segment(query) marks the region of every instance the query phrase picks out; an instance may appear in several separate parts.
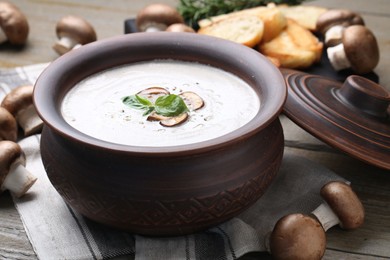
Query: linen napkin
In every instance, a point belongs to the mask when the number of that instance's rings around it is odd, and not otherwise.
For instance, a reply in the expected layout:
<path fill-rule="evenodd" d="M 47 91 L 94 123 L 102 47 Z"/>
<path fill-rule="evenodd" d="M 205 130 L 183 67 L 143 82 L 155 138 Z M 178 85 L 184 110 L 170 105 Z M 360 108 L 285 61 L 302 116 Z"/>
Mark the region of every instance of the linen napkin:
<path fill-rule="evenodd" d="M 264 195 L 250 208 L 238 216 L 222 224 L 199 233 L 183 236 L 158 238 L 142 236 L 116 230 L 91 221 L 83 217 L 66 204 L 50 183 L 42 164 L 39 147 L 40 135 L 34 135 L 18 141 L 26 155 L 27 163 L 26 168 L 38 177 L 37 181 L 23 198 L 14 198 L 15 205 L 20 215 L 30 241 L 39 259 L 111 259 L 116 258 L 131 259 L 236 259 L 249 252 L 267 250 L 265 246 L 267 235 L 273 228 L 277 220 L 283 216 L 292 213 L 309 213 L 322 203 L 319 193 L 322 186 L 331 180 L 344 180 L 325 167 L 286 151 L 283 160 L 280 171 Z M 0 100 L 12 88 L 22 84 L 34 83 L 40 73 L 48 64 L 39 64 L 0 72 L 2 79 L 0 94 Z"/>

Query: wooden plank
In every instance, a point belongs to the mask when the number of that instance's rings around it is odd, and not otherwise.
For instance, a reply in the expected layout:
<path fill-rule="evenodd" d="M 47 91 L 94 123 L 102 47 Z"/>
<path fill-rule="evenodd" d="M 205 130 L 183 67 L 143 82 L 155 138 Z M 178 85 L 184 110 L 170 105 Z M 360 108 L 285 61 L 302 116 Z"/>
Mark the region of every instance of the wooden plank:
<path fill-rule="evenodd" d="M 29 22 L 30 28 L 28 43 L 22 48 L 15 48 L 8 45 L 0 45 L 0 67 L 11 67 L 50 62 L 56 59 L 58 56 L 52 48 L 57 38 L 55 32 L 55 23 L 65 15 L 74 15 L 83 17 L 93 25 L 96 31 L 98 40 L 124 34 L 124 20 L 135 17 L 137 12 L 145 5 L 156 2 L 151 0 L 145 1 L 132 1 L 130 2 L 125 0 L 107 1 L 102 0 L 81 2 L 73 0 L 55 1 L 50 1 L 44 0 L 38 1 L 18 0 L 16 4 L 26 16 Z M 175 6 L 178 1 L 172 0 L 165 0 L 162 2 Z"/>
<path fill-rule="evenodd" d="M 341 1 L 333 0 L 316 0 L 314 1 L 308 1 L 303 4 L 308 5 L 316 5 L 325 7 L 329 8 L 340 9 L 347 9 L 352 10 L 356 12 L 364 14 L 368 14 L 378 16 L 390 16 L 390 5 L 388 0 L 377 0 L 369 2 L 365 0 L 345 0 Z"/>
<path fill-rule="evenodd" d="M 28 239 L 22 223 L 9 193 L 5 192 L 0 195 L 0 259 L 27 259 L 37 259 L 36 256 Z"/>

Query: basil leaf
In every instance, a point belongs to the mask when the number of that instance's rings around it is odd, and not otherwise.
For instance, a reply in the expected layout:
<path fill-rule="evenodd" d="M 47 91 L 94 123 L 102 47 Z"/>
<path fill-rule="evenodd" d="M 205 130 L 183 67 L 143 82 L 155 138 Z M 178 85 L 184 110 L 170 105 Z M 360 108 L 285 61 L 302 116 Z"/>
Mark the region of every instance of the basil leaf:
<path fill-rule="evenodd" d="M 143 114 L 143 116 L 146 116 L 153 112 L 155 108 L 154 106 L 150 106 Z"/>
<path fill-rule="evenodd" d="M 143 114 L 146 115 L 147 115 L 151 113 L 154 109 L 153 103 L 149 101 L 149 100 L 138 95 L 130 95 L 132 96 L 127 96 L 123 98 L 122 97 L 122 102 L 126 105 L 133 108 L 141 110 L 145 110 L 147 111 Z"/>
<path fill-rule="evenodd" d="M 185 112 L 189 111 L 185 103 L 181 97 L 177 95 L 173 94 L 169 94 L 169 95 L 160 96 L 155 102 L 155 109 L 156 113 L 165 116 L 170 117 L 179 115 Z"/>

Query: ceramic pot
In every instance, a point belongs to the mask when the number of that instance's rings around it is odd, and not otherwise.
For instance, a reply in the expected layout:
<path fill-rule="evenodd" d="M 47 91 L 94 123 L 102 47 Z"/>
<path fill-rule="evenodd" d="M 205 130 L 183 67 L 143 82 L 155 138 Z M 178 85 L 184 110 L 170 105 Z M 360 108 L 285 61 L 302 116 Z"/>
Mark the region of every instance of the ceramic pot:
<path fill-rule="evenodd" d="M 249 48 L 224 40 L 194 34 L 178 33 L 134 33 L 92 43 L 70 52 L 55 60 L 41 75 L 35 84 L 34 101 L 38 112 L 45 123 L 41 138 L 41 152 L 43 163 L 51 183 L 70 206 L 89 219 L 120 229 L 144 235 L 177 235 L 200 231 L 228 220 L 249 207 L 261 197 L 277 173 L 282 159 L 284 144 L 283 131 L 278 117 L 286 98 L 286 87 L 279 70 L 257 52 Z M 260 110 L 250 122 L 228 134 L 206 141 L 186 145 L 163 147 L 145 147 L 116 144 L 93 138 L 77 130 L 64 121 L 60 107 L 65 94 L 83 79 L 106 69 L 141 61 L 151 61 L 157 59 L 168 59 L 197 62 L 210 65 L 232 73 L 244 80 L 254 89 L 260 100 Z"/>

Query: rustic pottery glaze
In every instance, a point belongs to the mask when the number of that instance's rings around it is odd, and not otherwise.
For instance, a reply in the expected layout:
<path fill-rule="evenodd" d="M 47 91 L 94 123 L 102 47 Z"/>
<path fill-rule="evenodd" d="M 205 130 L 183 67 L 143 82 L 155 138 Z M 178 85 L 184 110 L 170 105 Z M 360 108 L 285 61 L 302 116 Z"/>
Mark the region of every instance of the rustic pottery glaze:
<path fill-rule="evenodd" d="M 283 133 L 278 117 L 287 95 L 284 80 L 279 71 L 265 58 L 253 50 L 231 42 L 205 36 L 177 33 L 134 33 L 92 43 L 70 52 L 57 59 L 41 74 L 35 86 L 34 101 L 38 111 L 45 124 L 41 138 L 41 149 L 42 159 L 50 181 L 69 205 L 89 219 L 124 230 L 144 235 L 179 235 L 202 230 L 230 219 L 249 207 L 261 197 L 278 171 L 282 159 L 284 143 Z M 89 76 L 109 68 L 141 61 L 149 61 L 157 59 L 170 59 L 203 63 L 231 72 L 247 82 L 259 96 L 261 105 L 256 117 L 237 130 L 212 140 L 185 145 L 165 147 L 150 147 L 130 146 L 106 142 L 86 135 L 67 124 L 61 116 L 60 105 L 64 96 L 76 83 Z"/>

